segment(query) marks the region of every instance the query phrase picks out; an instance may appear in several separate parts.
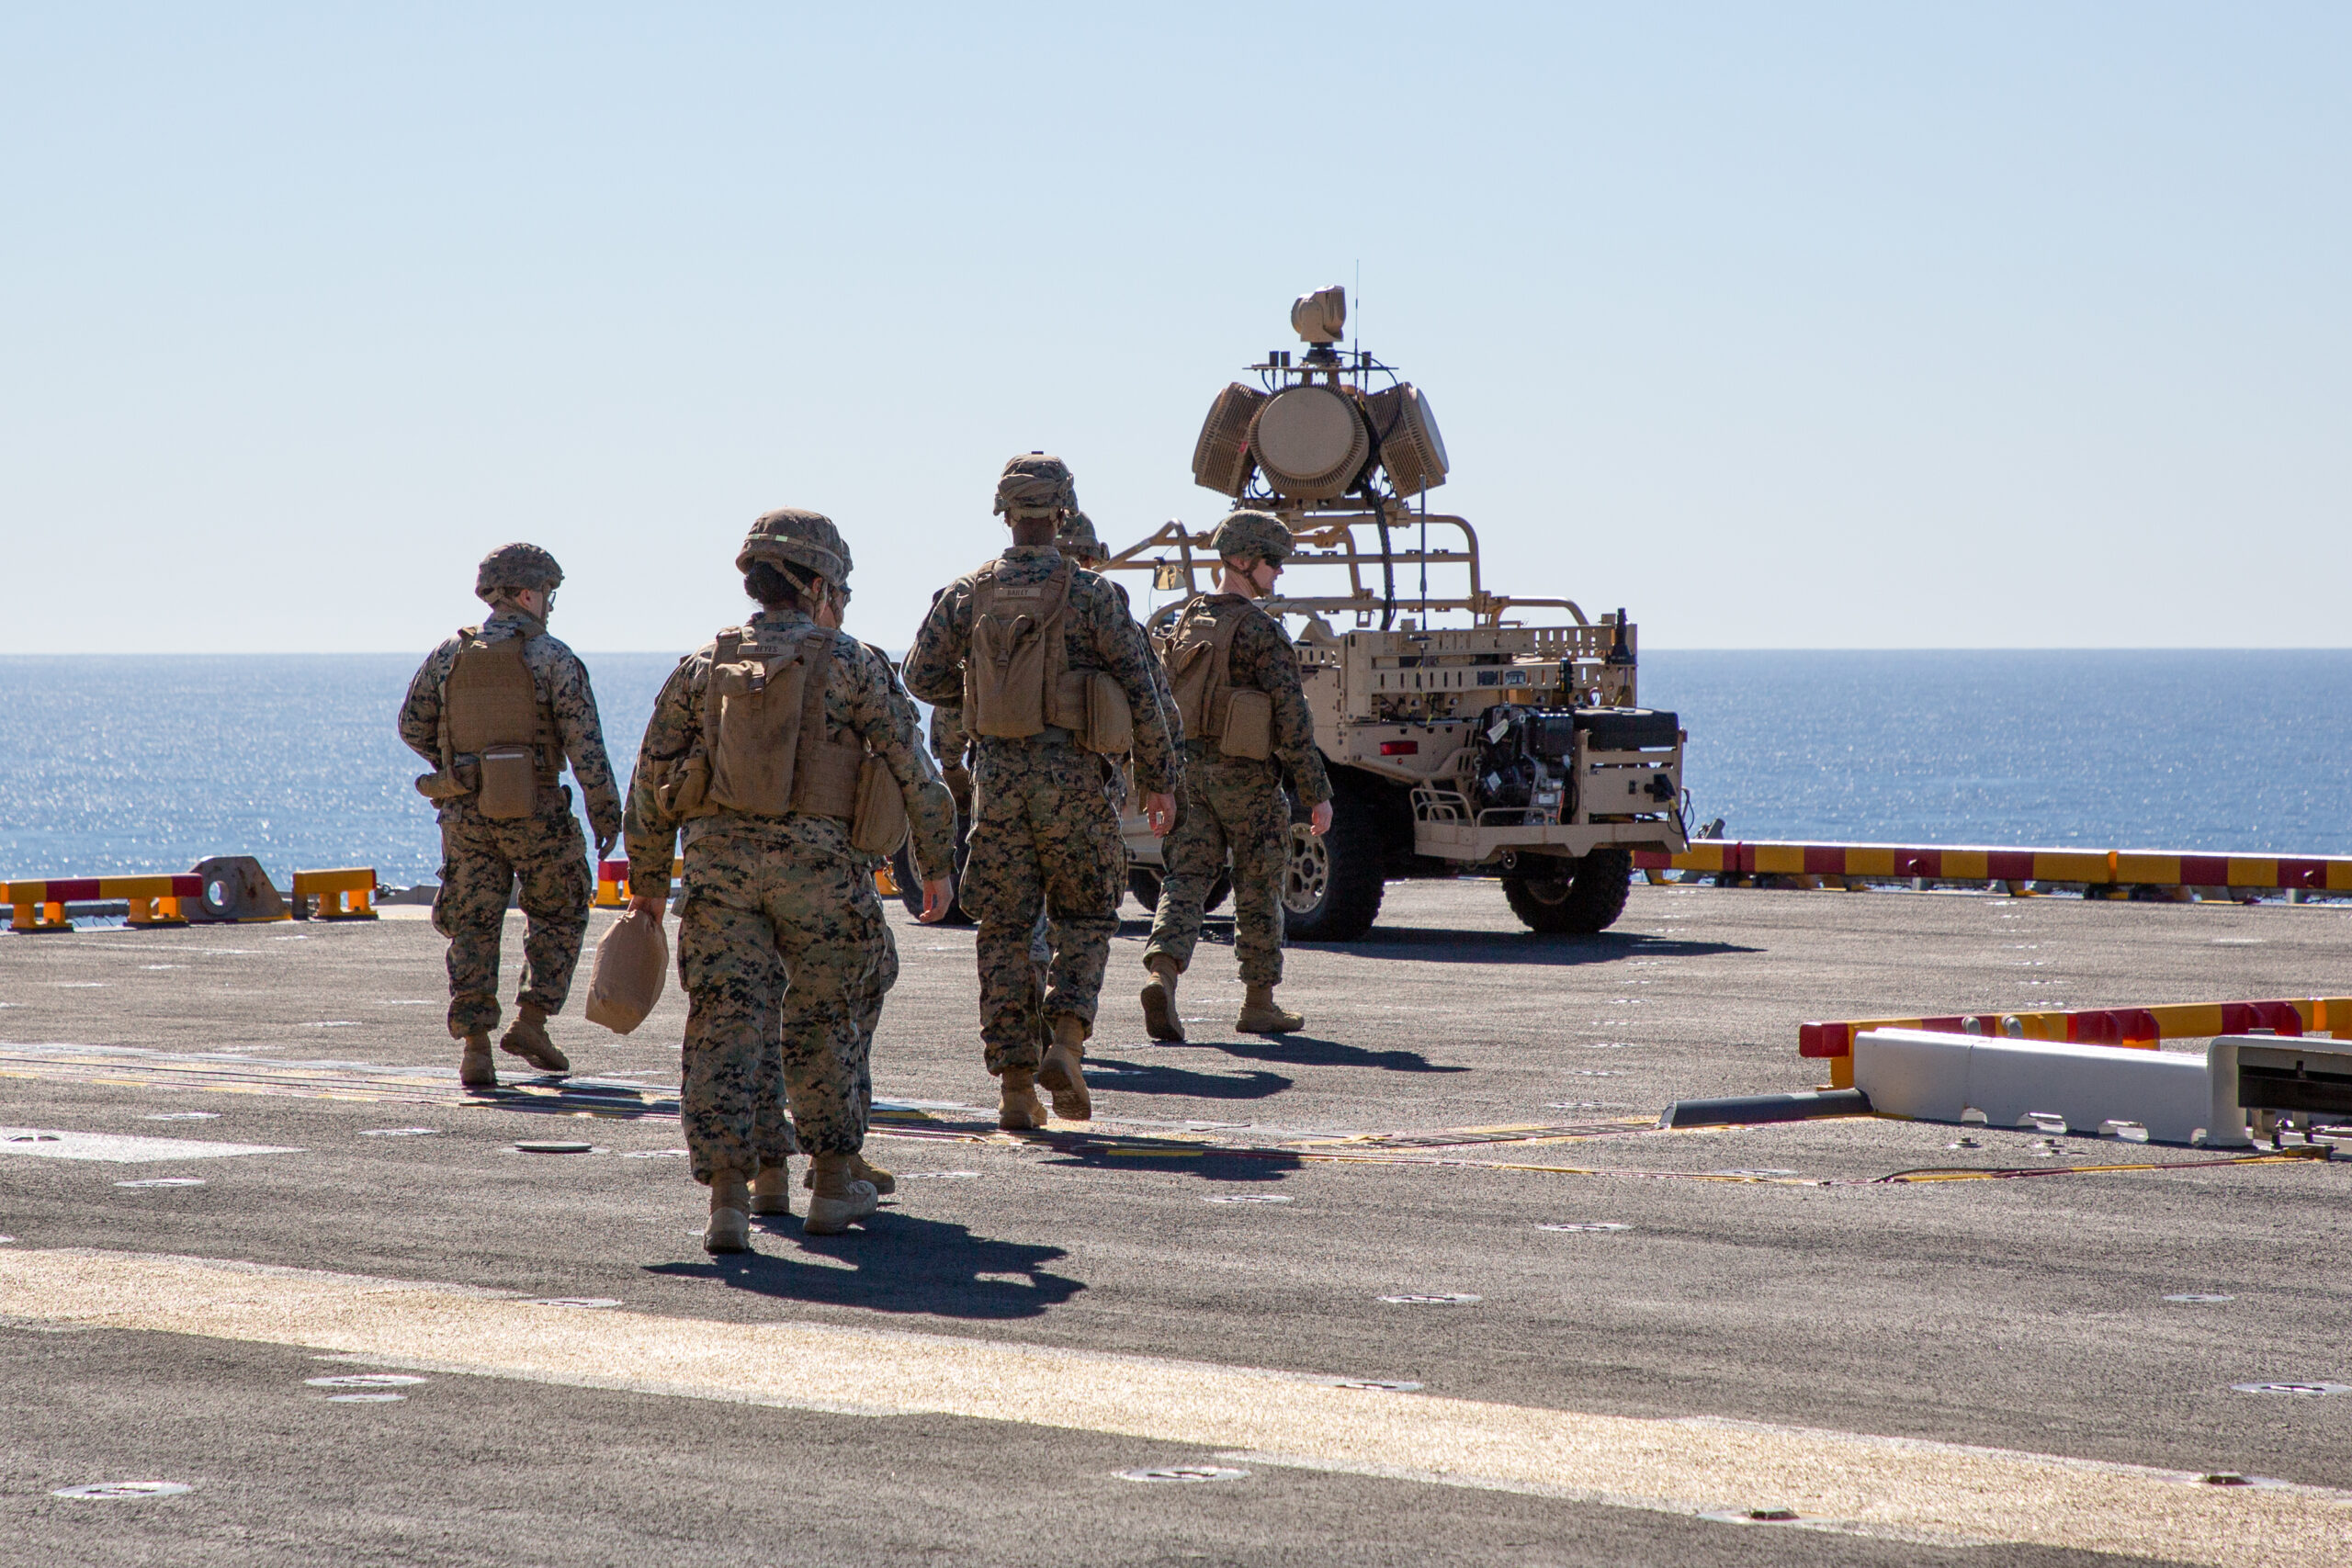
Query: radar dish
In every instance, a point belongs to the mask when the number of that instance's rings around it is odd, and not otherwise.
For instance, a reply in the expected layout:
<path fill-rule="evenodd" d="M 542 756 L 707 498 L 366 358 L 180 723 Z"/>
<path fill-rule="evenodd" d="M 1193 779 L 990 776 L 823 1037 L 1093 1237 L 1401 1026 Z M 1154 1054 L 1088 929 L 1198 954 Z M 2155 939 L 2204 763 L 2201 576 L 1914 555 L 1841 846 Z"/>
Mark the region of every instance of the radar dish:
<path fill-rule="evenodd" d="M 1360 476 L 1371 453 L 1371 436 L 1356 401 L 1330 386 L 1301 384 L 1276 393 L 1259 413 L 1250 442 L 1258 464 L 1277 494 L 1295 499 L 1330 499 L 1342 495 Z"/>
<path fill-rule="evenodd" d="M 1428 400 L 1412 383 L 1403 383 L 1373 394 L 1367 400 L 1367 410 L 1378 445 L 1380 461 L 1398 495 L 1408 495 L 1442 485 L 1450 470 L 1449 459 Z"/>
<path fill-rule="evenodd" d="M 1249 451 L 1249 432 L 1259 409 L 1269 400 L 1266 393 L 1236 381 L 1218 395 L 1203 424 L 1193 458 L 1193 471 L 1197 484 L 1227 495 L 1238 497 L 1247 485 L 1254 464 Z"/>

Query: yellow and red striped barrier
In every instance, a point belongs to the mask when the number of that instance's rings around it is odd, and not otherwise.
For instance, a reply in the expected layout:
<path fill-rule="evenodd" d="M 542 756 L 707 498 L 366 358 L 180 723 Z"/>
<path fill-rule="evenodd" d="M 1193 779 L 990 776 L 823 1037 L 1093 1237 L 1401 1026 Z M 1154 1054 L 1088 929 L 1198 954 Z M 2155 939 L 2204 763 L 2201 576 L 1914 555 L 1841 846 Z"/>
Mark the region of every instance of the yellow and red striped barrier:
<path fill-rule="evenodd" d="M 320 902 L 310 909 L 309 918 L 325 920 L 375 919 L 379 917 L 370 901 L 378 881 L 374 868 L 369 867 L 297 871 L 292 875 L 291 893 L 297 901 L 315 898 Z"/>
<path fill-rule="evenodd" d="M 183 903 L 201 898 L 201 880 L 193 874 L 135 874 L 91 878 L 17 879 L 0 884 L 0 900 L 14 907 L 10 931 L 27 934 L 70 931 L 74 928 L 64 913 L 67 903 L 120 899 L 128 902 L 130 924 L 144 927 L 169 927 L 188 924 Z"/>
<path fill-rule="evenodd" d="M 1830 1061 L 1833 1088 L 1852 1087 L 1852 1042 L 1859 1033 L 1876 1029 L 1907 1029 L 2154 1050 L 2163 1039 L 2204 1038 L 2267 1030 L 2286 1037 L 2323 1032 L 2352 1039 L 2352 998 L 2307 998 L 2205 1003 L 1806 1022 L 1799 1027 L 1799 1056 Z"/>
<path fill-rule="evenodd" d="M 2226 887 L 2352 894 L 2352 857 L 2247 857 L 2164 852 L 1972 846 L 1917 846 L 1830 842 L 1699 840 L 1681 852 L 1634 851 L 1634 865 L 1657 879 L 1668 870 L 1738 878 L 1773 875 L 1863 879 L 1919 879 L 1931 881 L 2080 884 L 2087 887 Z"/>

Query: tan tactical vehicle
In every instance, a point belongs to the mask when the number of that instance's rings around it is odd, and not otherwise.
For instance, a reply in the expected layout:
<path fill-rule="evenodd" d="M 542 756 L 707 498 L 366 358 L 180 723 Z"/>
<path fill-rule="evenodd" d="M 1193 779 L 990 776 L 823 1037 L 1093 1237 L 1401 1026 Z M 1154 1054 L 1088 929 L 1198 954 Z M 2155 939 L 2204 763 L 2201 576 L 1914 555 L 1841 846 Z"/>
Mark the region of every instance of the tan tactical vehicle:
<path fill-rule="evenodd" d="M 1683 850 L 1682 734 L 1674 715 L 1636 707 L 1636 632 L 1621 612 L 1592 624 L 1571 600 L 1498 595 L 1485 587 L 1476 531 L 1460 516 L 1427 513 L 1426 493 L 1447 478 L 1447 457 L 1425 396 L 1366 353 L 1340 349 L 1345 295 L 1336 288 L 1300 299 L 1291 315 L 1306 352 L 1275 351 L 1253 368 L 1261 384 L 1232 383 L 1214 402 L 1193 454 L 1197 483 L 1282 517 L 1298 542 L 1277 597 L 1262 602 L 1291 630 L 1336 796 L 1332 830 L 1319 840 L 1295 822 L 1283 893 L 1290 935 L 1305 940 L 1350 941 L 1373 926 L 1387 879 L 1498 874 L 1512 910 L 1539 932 L 1597 932 L 1623 912 L 1634 849 Z M 1173 522 L 1114 556 L 1105 570 L 1151 571 L 1161 592 L 1206 591 L 1216 575 L 1208 536 Z M 1156 902 L 1159 844 L 1135 817 L 1125 822 L 1137 897 Z M 1562 625 L 1531 625 L 1528 611 L 1565 612 Z M 1175 613 L 1181 596 L 1152 615 L 1155 627 Z"/>

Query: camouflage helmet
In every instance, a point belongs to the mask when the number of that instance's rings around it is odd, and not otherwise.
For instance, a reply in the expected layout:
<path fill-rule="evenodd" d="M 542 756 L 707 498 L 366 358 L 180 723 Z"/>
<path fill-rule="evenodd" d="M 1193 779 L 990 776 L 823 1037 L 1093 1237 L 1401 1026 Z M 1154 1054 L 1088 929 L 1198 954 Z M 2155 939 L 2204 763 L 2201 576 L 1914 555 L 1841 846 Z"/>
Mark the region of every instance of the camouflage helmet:
<path fill-rule="evenodd" d="M 836 584 L 844 583 L 853 568 L 851 553 L 834 524 L 822 513 L 800 508 L 784 508 L 765 513 L 754 522 L 735 561 L 738 571 L 748 571 L 754 561 L 764 559 L 777 564 L 797 566 Z"/>
<path fill-rule="evenodd" d="M 1057 457 L 1039 451 L 1016 456 L 1006 462 L 998 482 L 992 512 L 1011 515 L 1031 514 L 1078 510 L 1073 479 L 1068 467 Z"/>
<path fill-rule="evenodd" d="M 1295 552 L 1295 541 L 1287 526 L 1277 517 L 1262 511 L 1238 510 L 1223 518 L 1212 536 L 1211 548 L 1219 558 L 1258 558 L 1277 562 L 1283 561 Z"/>
<path fill-rule="evenodd" d="M 1060 552 L 1075 558 L 1096 559 L 1105 558 L 1107 555 L 1089 517 L 1083 511 L 1073 511 L 1063 522 L 1057 533 L 1054 544 Z"/>
<path fill-rule="evenodd" d="M 560 586 L 564 573 L 550 553 L 529 543 L 516 542 L 501 546 L 485 556 L 478 567 L 474 594 L 488 602 L 502 590 L 532 590 L 550 592 Z"/>

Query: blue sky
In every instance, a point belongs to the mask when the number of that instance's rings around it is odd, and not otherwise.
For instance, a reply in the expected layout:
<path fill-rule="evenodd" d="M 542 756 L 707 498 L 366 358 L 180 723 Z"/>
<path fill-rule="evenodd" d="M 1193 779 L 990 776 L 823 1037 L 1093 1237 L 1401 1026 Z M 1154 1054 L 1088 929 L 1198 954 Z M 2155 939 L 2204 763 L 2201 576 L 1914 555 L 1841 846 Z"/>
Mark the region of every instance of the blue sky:
<path fill-rule="evenodd" d="M 472 561 L 510 537 L 546 543 L 571 572 L 553 629 L 586 649 L 686 649 L 745 611 L 729 560 L 751 517 L 782 503 L 820 506 L 843 525 L 860 560 L 853 630 L 901 647 L 934 588 L 1000 547 L 987 498 L 1004 456 L 1037 446 L 1063 453 L 1106 537 L 1219 514 L 1186 465 L 1214 392 L 1287 333 L 1290 298 L 1358 275 L 1361 340 L 1429 392 L 1455 464 L 1440 502 L 1479 525 L 1490 584 L 1632 609 L 1650 647 L 2339 645 L 2352 479 L 2351 10 L 2287 5 L 939 7 L 117 6 L 93 4 L 0 13 L 0 574 L 9 589 L 0 650 L 420 649 L 472 615 Z"/>

